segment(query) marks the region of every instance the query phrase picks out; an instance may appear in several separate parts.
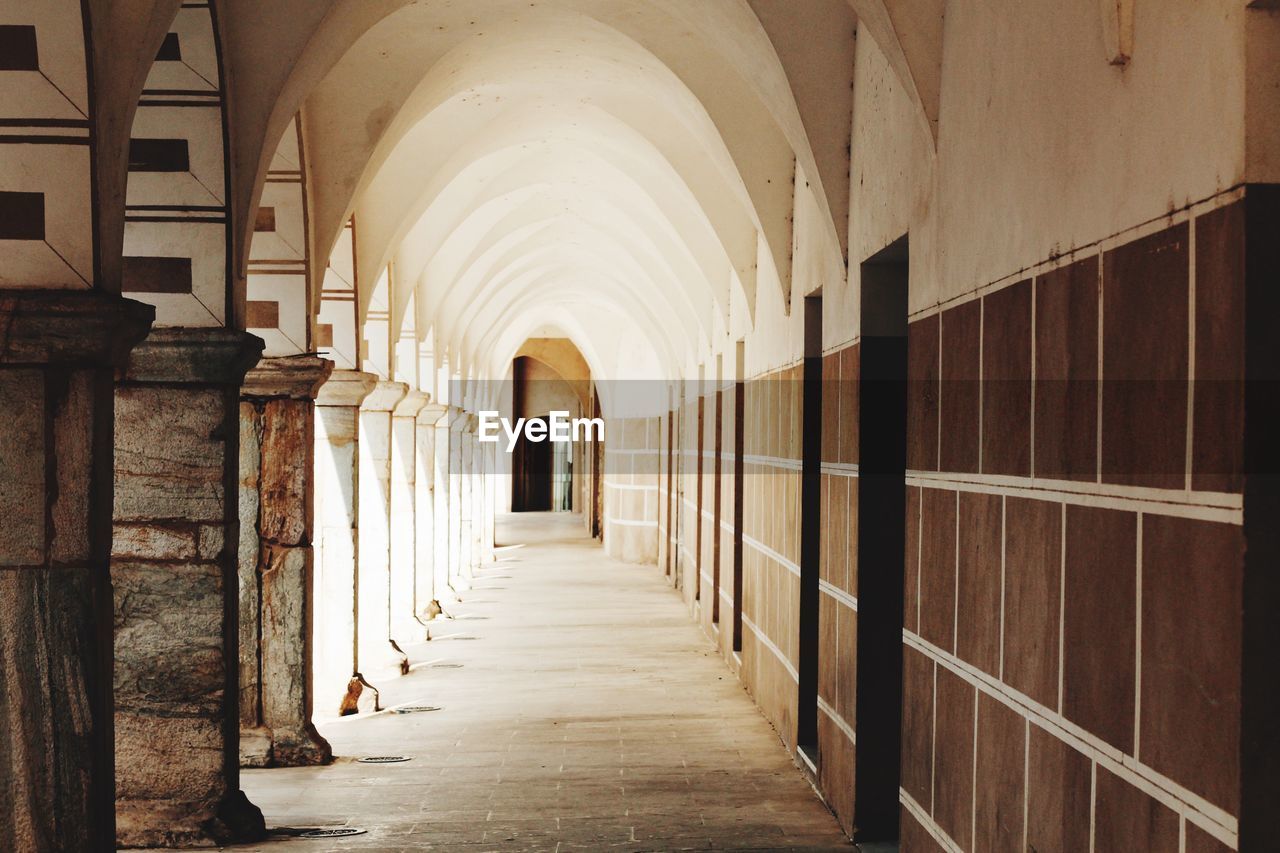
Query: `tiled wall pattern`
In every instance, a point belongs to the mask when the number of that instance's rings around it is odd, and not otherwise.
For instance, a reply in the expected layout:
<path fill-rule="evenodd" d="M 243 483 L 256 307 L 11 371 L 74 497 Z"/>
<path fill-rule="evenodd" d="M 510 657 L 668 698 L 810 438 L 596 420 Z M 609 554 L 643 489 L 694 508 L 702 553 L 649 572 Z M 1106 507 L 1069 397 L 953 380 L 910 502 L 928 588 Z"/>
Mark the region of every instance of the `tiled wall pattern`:
<path fill-rule="evenodd" d="M 734 596 L 734 580 L 736 549 L 734 524 L 737 504 L 745 502 L 745 496 L 736 474 L 738 451 L 736 444 L 736 428 L 738 385 L 727 381 L 720 390 L 720 442 L 719 465 L 720 503 L 717 530 L 719 541 L 719 587 L 717 594 L 719 601 L 718 619 L 714 635 L 723 654 L 731 658 L 734 651 L 733 644 L 735 603 Z"/>
<path fill-rule="evenodd" d="M 659 442 L 658 466 L 658 541 L 657 564 L 669 581 L 675 583 L 674 567 L 677 560 L 677 518 L 675 504 L 677 459 L 675 455 L 677 413 L 674 409 L 661 416 L 659 420 L 658 438 Z"/>
<path fill-rule="evenodd" d="M 902 799 L 902 850 L 1166 851 L 1216 853 L 1238 846 L 1242 576 L 1243 208 L 1236 191 L 1121 234 L 914 317 L 909 327 Z M 740 657 L 732 654 L 734 461 L 732 384 L 721 403 L 721 525 L 715 526 L 715 394 L 691 396 L 656 422 L 659 565 L 684 595 L 788 746 L 796 747 L 804 366 L 796 364 L 745 383 L 743 470 L 743 633 Z M 824 356 L 819 629 L 818 784 L 847 831 L 853 829 L 858 577 L 859 345 L 856 341 Z M 711 623 L 712 537 L 720 534 L 720 622 Z"/>
<path fill-rule="evenodd" d="M 858 392 L 859 344 L 854 343 L 823 357 L 821 511 L 818 698 L 819 783 L 846 832 L 852 832 L 853 816 L 854 741 L 856 700 L 857 610 Z"/>
<path fill-rule="evenodd" d="M 801 463 L 803 428 L 803 364 L 796 364 L 746 383 L 743 476 L 744 519 L 743 542 L 743 635 L 741 672 L 744 681 L 785 742 L 794 749 L 796 736 L 800 583 Z"/>
<path fill-rule="evenodd" d="M 725 583 L 727 575 L 722 559 L 724 544 L 722 528 L 728 503 L 724 492 L 725 484 L 720 476 L 724 469 L 723 439 L 724 413 L 724 392 L 709 381 L 706 392 L 701 398 L 703 411 L 701 430 L 701 510 L 700 514 L 699 557 L 701 597 L 699 611 L 700 620 L 710 635 L 719 640 L 721 621 L 726 611 L 724 601 Z"/>
<path fill-rule="evenodd" d="M 605 438 L 605 454 L 602 483 L 605 493 L 604 544 L 610 556 L 634 562 L 657 562 L 658 555 L 659 501 L 659 432 L 663 423 L 660 417 L 646 418 L 614 418 L 606 421 Z"/>
<path fill-rule="evenodd" d="M 701 551 L 702 461 L 700 435 L 703 406 L 701 400 L 684 398 L 679 408 L 677 419 L 679 429 L 677 504 L 676 509 L 678 534 L 676 583 L 691 607 L 700 600 L 701 588 L 699 555 Z"/>
<path fill-rule="evenodd" d="M 1216 851 L 1234 849 L 1237 833 L 1242 576 L 1241 385 L 1229 380 L 1243 376 L 1243 211 L 1230 195 L 1104 242 L 1100 246 L 912 320 L 909 333 L 910 389 L 902 791 L 905 850 Z"/>

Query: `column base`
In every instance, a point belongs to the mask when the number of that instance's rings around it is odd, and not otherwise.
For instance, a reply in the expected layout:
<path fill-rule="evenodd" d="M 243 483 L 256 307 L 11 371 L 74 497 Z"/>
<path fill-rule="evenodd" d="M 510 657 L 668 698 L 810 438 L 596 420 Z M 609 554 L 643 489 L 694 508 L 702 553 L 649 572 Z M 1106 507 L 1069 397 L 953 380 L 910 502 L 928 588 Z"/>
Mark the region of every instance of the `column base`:
<path fill-rule="evenodd" d="M 291 767 L 325 765 L 331 763 L 333 759 L 332 749 L 326 740 L 312 727 L 308 726 L 305 730 L 300 731 L 276 730 L 272 732 L 271 767 Z"/>
<path fill-rule="evenodd" d="M 225 795 L 211 814 L 200 804 L 183 801 L 157 800 L 116 800 L 117 844 L 118 848 L 170 848 L 205 847 L 257 842 L 266 839 L 265 820 L 261 811 L 249 801 L 242 791 L 236 790 Z"/>
<path fill-rule="evenodd" d="M 311 725 L 301 731 L 288 730 L 280 728 L 273 730 L 264 726 L 240 729 L 240 765 L 245 768 L 294 767 L 327 765 L 333 761 L 332 747 Z"/>
<path fill-rule="evenodd" d="M 271 730 L 263 726 L 245 727 L 240 728 L 239 751 L 239 760 L 241 768 L 265 768 L 271 765 L 272 735 Z"/>

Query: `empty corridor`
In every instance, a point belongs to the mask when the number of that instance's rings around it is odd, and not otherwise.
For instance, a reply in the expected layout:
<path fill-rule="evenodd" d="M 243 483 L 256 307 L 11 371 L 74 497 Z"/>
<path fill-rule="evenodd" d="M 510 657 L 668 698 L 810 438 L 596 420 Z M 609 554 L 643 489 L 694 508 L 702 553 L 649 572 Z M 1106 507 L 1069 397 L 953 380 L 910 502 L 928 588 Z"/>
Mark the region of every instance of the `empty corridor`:
<path fill-rule="evenodd" d="M 262 850 L 537 850 L 850 849 L 837 824 L 787 755 L 777 736 L 654 567 L 612 562 L 584 532 L 579 515 L 527 514 L 499 519 L 498 544 L 498 563 L 486 567 L 451 616 L 432 622 L 432 641 L 406 650 L 415 665 L 409 676 L 385 685 L 381 714 L 317 721 L 339 759 L 328 767 L 244 771 L 242 786 L 275 831 Z M 321 840 L 291 839 L 298 829 L 341 826 L 364 828 L 365 835 Z M 356 757 L 403 755 L 411 760 L 382 766 L 358 763 Z M 437 711 L 396 713 L 405 706 L 439 706 Z"/>

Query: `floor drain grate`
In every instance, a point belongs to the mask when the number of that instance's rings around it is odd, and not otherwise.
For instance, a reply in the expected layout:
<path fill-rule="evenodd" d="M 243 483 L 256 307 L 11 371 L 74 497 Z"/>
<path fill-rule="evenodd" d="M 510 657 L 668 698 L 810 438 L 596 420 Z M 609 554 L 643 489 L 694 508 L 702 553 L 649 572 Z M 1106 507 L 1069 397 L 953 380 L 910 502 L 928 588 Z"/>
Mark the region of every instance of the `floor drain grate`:
<path fill-rule="evenodd" d="M 370 756 L 358 759 L 360 763 L 380 764 L 399 763 L 409 761 L 410 757 L 400 756 Z"/>
<path fill-rule="evenodd" d="M 419 705 L 414 705 L 410 706 L 403 706 L 398 708 L 392 709 L 395 714 L 404 714 L 430 712 L 443 710 L 441 706 Z"/>
<path fill-rule="evenodd" d="M 302 833 L 297 837 L 310 839 L 325 838 L 347 837 L 366 834 L 366 830 L 355 828 L 325 828 L 321 829 L 315 829 Z"/>

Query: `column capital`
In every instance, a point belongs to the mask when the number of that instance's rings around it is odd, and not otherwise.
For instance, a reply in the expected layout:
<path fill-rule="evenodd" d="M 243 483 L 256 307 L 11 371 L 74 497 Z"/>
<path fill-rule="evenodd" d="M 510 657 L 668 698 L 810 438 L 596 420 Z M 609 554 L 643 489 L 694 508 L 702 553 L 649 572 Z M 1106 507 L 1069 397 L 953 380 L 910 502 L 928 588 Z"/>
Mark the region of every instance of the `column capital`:
<path fill-rule="evenodd" d="M 259 361 L 264 345 L 263 339 L 248 333 L 228 328 L 155 328 L 130 354 L 124 382 L 140 384 L 176 383 L 190 385 L 240 385 L 247 371 Z"/>
<path fill-rule="evenodd" d="M 378 382 L 361 404 L 361 412 L 392 412 L 399 402 L 403 400 L 409 389 L 407 384 L 383 380 Z"/>
<path fill-rule="evenodd" d="M 352 370 L 333 370 L 329 378 L 320 387 L 317 393 L 316 404 L 320 406 L 351 407 L 358 407 L 373 390 L 379 379 L 373 374 Z"/>
<path fill-rule="evenodd" d="M 462 431 L 465 427 L 471 413 L 463 408 L 449 404 L 447 416 L 449 423 L 449 427 L 451 431 Z"/>
<path fill-rule="evenodd" d="M 409 390 L 405 397 L 396 405 L 393 411 L 393 417 L 416 418 L 418 414 L 430 400 L 430 394 L 417 390 Z"/>
<path fill-rule="evenodd" d="M 0 364 L 105 364 L 119 366 L 125 364 L 131 349 L 145 337 L 154 319 L 155 309 L 149 305 L 100 291 L 0 290 Z"/>
<path fill-rule="evenodd" d="M 334 363 L 328 359 L 310 355 L 270 358 L 263 359 L 246 374 L 241 393 L 242 397 L 259 399 L 284 398 L 303 400 L 314 400 L 322 386 L 334 371 Z"/>
<path fill-rule="evenodd" d="M 438 426 L 441 419 L 450 408 L 446 405 L 438 403 L 429 402 L 419 410 L 417 417 L 417 421 L 421 424 L 434 426 Z"/>

